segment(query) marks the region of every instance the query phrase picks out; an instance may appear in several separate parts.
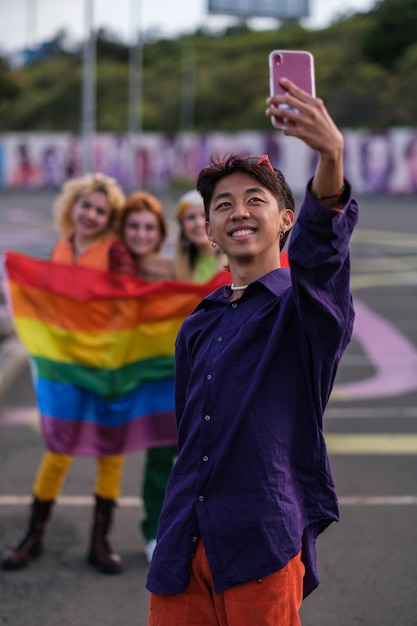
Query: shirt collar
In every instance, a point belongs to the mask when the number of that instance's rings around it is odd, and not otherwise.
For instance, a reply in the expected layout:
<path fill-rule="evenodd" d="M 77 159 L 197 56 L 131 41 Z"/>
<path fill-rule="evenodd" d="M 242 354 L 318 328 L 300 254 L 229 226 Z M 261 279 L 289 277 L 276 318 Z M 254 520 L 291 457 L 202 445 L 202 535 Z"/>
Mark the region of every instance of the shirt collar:
<path fill-rule="evenodd" d="M 290 270 L 287 268 L 279 268 L 268 273 L 252 283 L 247 289 L 250 289 L 259 284 L 266 288 L 275 296 L 280 297 L 284 291 L 290 287 L 291 283 Z M 195 310 L 204 309 L 205 307 L 205 303 L 220 302 L 228 301 L 230 296 L 230 289 L 228 285 L 226 285 L 218 288 L 201 301 Z"/>

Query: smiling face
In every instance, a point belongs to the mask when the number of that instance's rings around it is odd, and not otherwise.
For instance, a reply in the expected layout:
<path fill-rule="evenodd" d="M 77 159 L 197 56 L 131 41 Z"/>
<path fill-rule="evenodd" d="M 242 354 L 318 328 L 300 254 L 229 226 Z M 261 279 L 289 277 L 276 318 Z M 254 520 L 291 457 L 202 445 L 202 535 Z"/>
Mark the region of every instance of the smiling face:
<path fill-rule="evenodd" d="M 203 205 L 198 206 L 194 205 L 184 211 L 181 217 L 181 222 L 184 236 L 189 242 L 193 244 L 199 249 L 206 247 L 210 247 L 210 243 L 207 237 L 205 213 Z"/>
<path fill-rule="evenodd" d="M 142 257 L 152 254 L 158 250 L 162 241 L 162 235 L 160 229 L 158 218 L 153 212 L 145 210 L 143 211 L 136 211 L 129 214 L 124 225 L 123 235 L 123 239 L 127 247 L 135 256 Z"/>
<path fill-rule="evenodd" d="M 250 264 L 260 276 L 279 267 L 279 238 L 281 232 L 289 230 L 294 222 L 294 212 L 286 208 L 280 211 L 276 197 L 254 177 L 246 173 L 237 172 L 220 179 L 215 185 L 209 209 L 209 222 L 207 226 L 207 234 L 210 240 L 214 240 L 228 256 L 230 268 L 233 274 L 233 267 L 244 264 Z"/>
<path fill-rule="evenodd" d="M 91 241 L 100 236 L 108 229 L 111 215 L 111 208 L 105 194 L 101 192 L 93 192 L 80 198 L 75 204 L 72 211 L 72 218 L 75 236 L 79 239 L 87 241 Z"/>

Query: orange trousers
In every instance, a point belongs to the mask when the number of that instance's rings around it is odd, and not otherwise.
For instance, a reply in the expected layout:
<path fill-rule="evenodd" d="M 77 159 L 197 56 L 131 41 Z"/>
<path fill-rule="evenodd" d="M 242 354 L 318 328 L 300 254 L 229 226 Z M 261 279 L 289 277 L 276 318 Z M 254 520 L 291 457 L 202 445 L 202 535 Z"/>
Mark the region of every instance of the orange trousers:
<path fill-rule="evenodd" d="M 151 594 L 148 626 L 300 626 L 299 609 L 302 603 L 304 568 L 300 552 L 282 569 L 264 578 L 239 585 L 219 594 L 215 594 L 213 587 L 211 573 L 202 541 L 200 540 L 190 567 L 190 584 L 185 592 L 177 595 L 159 594 Z"/>

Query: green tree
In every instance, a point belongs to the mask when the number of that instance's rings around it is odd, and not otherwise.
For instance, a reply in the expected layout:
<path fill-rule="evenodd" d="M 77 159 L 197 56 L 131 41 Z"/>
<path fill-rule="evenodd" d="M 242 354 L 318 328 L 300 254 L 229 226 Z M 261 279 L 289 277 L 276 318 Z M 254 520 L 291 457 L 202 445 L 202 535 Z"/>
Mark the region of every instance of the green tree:
<path fill-rule="evenodd" d="M 14 102 L 18 99 L 20 92 L 20 86 L 16 75 L 9 67 L 5 59 L 0 58 L 0 120 L 2 120 L 6 118 L 10 109 L 13 107 Z M 0 122 L 0 131 L 1 129 L 1 121 Z"/>
<path fill-rule="evenodd" d="M 374 19 L 364 38 L 363 47 L 364 54 L 366 59 L 390 69 L 394 69 L 410 46 L 416 43 L 417 39 L 416 29 L 417 19 L 417 0 L 381 0 L 373 11 Z"/>
<path fill-rule="evenodd" d="M 141 86 L 140 110 L 143 131 L 162 131 L 169 135 L 182 130 L 184 103 L 191 104 L 193 129 L 200 133 L 218 130 L 233 132 L 243 129 L 264 130 L 272 128 L 264 113 L 269 87 L 267 60 L 269 52 L 274 48 L 311 50 L 315 58 L 317 93 L 324 100 L 339 127 L 384 129 L 388 126 L 417 125 L 417 37 L 414 32 L 417 15 L 417 0 L 382 0 L 371 11 L 342 17 L 324 30 L 309 30 L 294 22 L 266 31 L 253 31 L 246 25 L 215 34 L 202 30 L 173 39 L 145 37 L 142 45 Z M 0 63 L 0 131 L 25 130 L 80 132 L 81 122 L 82 49 L 68 50 L 65 46 L 65 33 L 60 32 L 47 49 L 48 56 L 22 68 L 14 69 Z M 108 32 L 100 31 L 97 36 L 97 131 L 124 132 L 128 130 L 128 111 L 129 47 Z"/>
<path fill-rule="evenodd" d="M 80 115 L 80 84 L 81 76 L 79 62 L 73 58 L 67 57 L 59 57 L 29 66 L 17 73 L 20 89 L 19 94 L 7 108 L 7 115 L 2 124 L 4 130 L 23 130 L 56 131 L 62 130 L 78 131 Z"/>

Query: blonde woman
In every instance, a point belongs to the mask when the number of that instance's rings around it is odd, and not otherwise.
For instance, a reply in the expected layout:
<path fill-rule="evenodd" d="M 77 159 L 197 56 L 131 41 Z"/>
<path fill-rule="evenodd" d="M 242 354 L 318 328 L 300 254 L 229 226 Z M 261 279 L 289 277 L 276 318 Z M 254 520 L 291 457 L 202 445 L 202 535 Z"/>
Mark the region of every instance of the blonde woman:
<path fill-rule="evenodd" d="M 133 261 L 123 244 L 117 239 L 116 230 L 120 213 L 125 201 L 124 193 L 114 179 L 96 173 L 73 179 L 65 183 L 53 207 L 57 227 L 62 236 L 52 251 L 51 260 L 59 263 L 80 265 L 86 267 L 104 270 L 130 272 L 133 267 Z M 1 567 L 6 570 L 15 570 L 25 566 L 42 551 L 44 534 L 54 503 L 62 488 L 73 459 L 73 455 L 57 453 L 48 450 L 41 461 L 33 487 L 33 498 L 28 527 L 22 536 L 4 552 L 1 558 Z M 119 573 L 122 567 L 120 557 L 112 551 L 107 538 L 116 501 L 119 496 L 123 467 L 123 455 L 98 457 L 95 490 L 95 501 L 88 559 L 99 571 L 111 574 Z M 83 420 L 83 415 L 76 415 L 78 419 Z"/>

